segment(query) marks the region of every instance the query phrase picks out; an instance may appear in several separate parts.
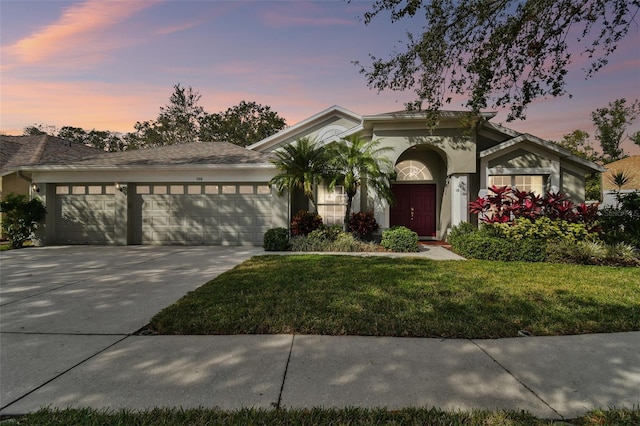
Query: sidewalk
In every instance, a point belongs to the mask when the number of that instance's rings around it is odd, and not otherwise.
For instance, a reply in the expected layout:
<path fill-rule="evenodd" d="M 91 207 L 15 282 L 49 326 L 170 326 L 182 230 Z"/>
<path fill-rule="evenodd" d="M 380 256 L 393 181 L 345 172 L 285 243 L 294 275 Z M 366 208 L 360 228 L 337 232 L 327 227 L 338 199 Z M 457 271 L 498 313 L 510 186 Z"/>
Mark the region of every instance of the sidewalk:
<path fill-rule="evenodd" d="M 594 408 L 639 406 L 640 401 L 640 332 L 554 337 L 533 337 L 491 340 L 464 340 L 336 336 L 264 335 L 218 336 L 110 336 L 115 344 L 84 360 L 2 410 L 0 414 L 22 414 L 43 407 L 83 407 L 143 410 L 154 406 L 175 407 L 219 407 L 227 410 L 245 407 L 384 407 L 434 406 L 446 409 L 523 409 L 543 418 L 556 419 L 577 417 Z M 3 337 L 3 343 L 23 348 L 19 357 L 37 347 L 45 355 L 55 341 L 43 342 L 41 337 L 15 334 Z M 18 374 L 11 364 L 24 362 L 16 357 L 3 366 L 2 375 Z M 94 339 L 105 340 L 107 336 L 75 336 L 89 347 Z M 43 355 L 37 368 L 47 369 L 47 357 Z"/>

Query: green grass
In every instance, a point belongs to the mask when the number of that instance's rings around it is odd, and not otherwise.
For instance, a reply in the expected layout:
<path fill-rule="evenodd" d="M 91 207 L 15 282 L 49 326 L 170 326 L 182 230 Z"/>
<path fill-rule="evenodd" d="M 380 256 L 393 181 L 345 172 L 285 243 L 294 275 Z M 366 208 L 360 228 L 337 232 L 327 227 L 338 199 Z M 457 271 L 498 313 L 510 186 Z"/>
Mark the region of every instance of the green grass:
<path fill-rule="evenodd" d="M 173 305 L 158 313 L 151 321 L 150 328 L 161 334 L 256 334 L 271 333 L 469 338 L 493 338 L 517 336 L 520 329 L 535 335 L 555 335 L 640 330 L 640 268 L 606 267 L 534 263 L 478 261 L 432 261 L 427 259 L 312 255 L 255 257 L 185 296 Z"/>
<path fill-rule="evenodd" d="M 234 411 L 225 411 L 214 409 L 156 409 L 140 412 L 122 410 L 117 412 L 99 411 L 88 409 L 44 409 L 34 413 L 13 419 L 9 424 L 46 426 L 61 425 L 95 426 L 102 425 L 190 425 L 194 426 L 207 425 L 382 425 L 476 425 L 480 426 L 527 425 L 554 425 L 553 421 L 539 419 L 524 411 L 483 411 L 463 412 L 445 411 L 434 408 L 410 408 L 398 410 L 353 408 L 337 409 L 268 410 L 260 409 L 245 409 Z M 640 410 L 612 409 L 591 411 L 584 416 L 570 421 L 573 425 L 615 425 L 630 426 L 640 424 Z"/>

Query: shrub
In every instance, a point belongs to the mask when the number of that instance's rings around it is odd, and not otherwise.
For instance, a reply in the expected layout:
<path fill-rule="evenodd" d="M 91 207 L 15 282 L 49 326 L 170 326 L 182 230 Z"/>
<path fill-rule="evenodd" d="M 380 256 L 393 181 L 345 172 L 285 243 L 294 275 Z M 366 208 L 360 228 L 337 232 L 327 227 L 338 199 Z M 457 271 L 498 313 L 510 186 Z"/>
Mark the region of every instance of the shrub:
<path fill-rule="evenodd" d="M 23 246 L 24 242 L 30 239 L 35 229 L 37 229 L 37 223 L 43 220 L 46 214 L 46 210 L 42 202 L 38 199 L 33 199 L 28 201 L 25 195 L 9 193 L 3 201 L 0 201 L 0 212 L 2 212 L 2 228 L 8 238 L 12 248 L 19 248 Z"/>
<path fill-rule="evenodd" d="M 290 246 L 289 239 L 289 232 L 286 228 L 280 227 L 270 229 L 265 233 L 263 242 L 263 246 L 266 251 L 284 251 L 288 250 Z"/>
<path fill-rule="evenodd" d="M 387 249 L 396 252 L 419 252 L 418 239 L 418 234 L 403 226 L 398 227 L 394 227 L 383 231 L 381 245 Z"/>
<path fill-rule="evenodd" d="M 377 251 L 377 246 L 373 244 L 363 242 L 359 240 L 351 234 L 343 232 L 340 227 L 333 226 L 331 227 L 324 227 L 316 230 L 305 236 L 296 236 L 291 239 L 291 249 L 294 251 L 343 252 L 366 252 Z"/>
<path fill-rule="evenodd" d="M 598 237 L 596 233 L 590 233 L 587 229 L 587 225 L 583 223 L 574 223 L 564 220 L 553 220 L 547 217 L 542 217 L 535 220 L 524 218 L 515 218 L 512 224 L 500 223 L 502 224 L 489 224 L 484 226 L 494 228 L 499 236 L 518 240 L 532 238 L 538 240 L 565 241 L 578 241 L 591 240 Z"/>
<path fill-rule="evenodd" d="M 360 239 L 365 240 L 370 240 L 373 233 L 379 230 L 379 226 L 374 216 L 373 212 L 356 212 L 351 214 L 346 229 Z"/>
<path fill-rule="evenodd" d="M 623 243 L 633 245 L 636 249 L 640 249 L 640 192 L 637 191 L 625 194 L 617 194 L 618 208 L 611 207 L 603 208 L 598 222 L 602 232 L 602 240 L 609 244 Z"/>
<path fill-rule="evenodd" d="M 550 262 L 590 265 L 625 266 L 640 266 L 640 259 L 636 250 L 632 246 L 621 243 L 615 244 L 607 244 L 600 242 L 581 241 L 574 243 L 566 241 L 548 245 L 548 258 Z"/>
<path fill-rule="evenodd" d="M 301 210 L 293 217 L 291 224 L 291 230 L 293 235 L 307 235 L 313 231 L 319 228 L 323 225 L 321 216 L 319 214 Z"/>
<path fill-rule="evenodd" d="M 487 260 L 540 262 L 547 259 L 546 240 L 536 238 L 511 238 L 501 235 L 501 228 L 486 225 L 478 229 L 471 224 L 464 222 L 453 228 L 449 235 L 448 240 L 452 246 L 453 251 L 467 258 Z"/>

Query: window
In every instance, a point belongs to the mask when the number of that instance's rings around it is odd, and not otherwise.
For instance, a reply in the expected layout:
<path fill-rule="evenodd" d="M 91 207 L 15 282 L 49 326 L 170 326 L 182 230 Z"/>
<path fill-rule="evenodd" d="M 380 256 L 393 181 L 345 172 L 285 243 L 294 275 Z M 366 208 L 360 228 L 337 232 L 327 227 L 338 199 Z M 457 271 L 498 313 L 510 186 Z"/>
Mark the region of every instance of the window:
<path fill-rule="evenodd" d="M 395 170 L 397 174 L 397 181 L 418 181 L 433 180 L 432 174 L 428 168 L 422 163 L 418 161 L 412 160 L 408 160 L 400 162 L 396 165 Z"/>
<path fill-rule="evenodd" d="M 488 187 L 495 186 L 499 187 L 504 186 L 508 186 L 522 191 L 533 192 L 534 194 L 542 196 L 545 191 L 545 176 L 541 175 L 496 175 L 496 176 L 489 176 Z"/>
<path fill-rule="evenodd" d="M 318 200 L 317 204 L 318 208 L 318 212 L 326 225 L 343 224 L 346 210 L 346 205 L 347 197 L 342 186 L 336 186 L 332 192 L 327 187 L 322 185 L 318 187 Z"/>

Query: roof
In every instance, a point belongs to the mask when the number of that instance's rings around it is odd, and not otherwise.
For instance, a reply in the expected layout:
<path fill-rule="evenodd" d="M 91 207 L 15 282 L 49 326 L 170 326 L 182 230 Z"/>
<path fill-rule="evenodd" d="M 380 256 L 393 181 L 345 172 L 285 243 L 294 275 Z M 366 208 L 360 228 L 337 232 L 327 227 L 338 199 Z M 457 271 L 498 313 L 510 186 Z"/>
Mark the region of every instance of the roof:
<path fill-rule="evenodd" d="M 247 149 L 227 142 L 195 142 L 184 144 L 177 144 L 129 151 L 106 153 L 100 156 L 69 162 L 65 166 L 51 167 L 55 169 L 82 169 L 163 166 L 177 166 L 184 165 L 188 166 L 199 165 L 253 165 L 270 164 L 269 155 L 256 152 Z M 45 166 L 37 166 L 36 169 L 50 168 Z"/>
<path fill-rule="evenodd" d="M 67 140 L 48 135 L 26 136 L 12 136 L 0 135 L 0 176 L 8 174 L 23 166 L 47 164 L 65 164 L 67 162 L 105 154 L 102 150 Z"/>
<path fill-rule="evenodd" d="M 603 183 L 603 190 L 616 190 L 619 188 L 610 181 L 610 176 L 617 172 L 626 172 L 630 177 L 629 181 L 620 189 L 625 190 L 640 190 L 640 155 L 634 155 L 605 165 L 607 171 L 602 175 Z"/>

